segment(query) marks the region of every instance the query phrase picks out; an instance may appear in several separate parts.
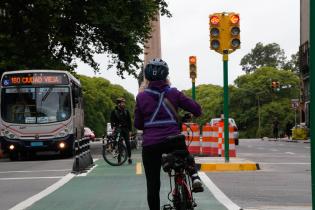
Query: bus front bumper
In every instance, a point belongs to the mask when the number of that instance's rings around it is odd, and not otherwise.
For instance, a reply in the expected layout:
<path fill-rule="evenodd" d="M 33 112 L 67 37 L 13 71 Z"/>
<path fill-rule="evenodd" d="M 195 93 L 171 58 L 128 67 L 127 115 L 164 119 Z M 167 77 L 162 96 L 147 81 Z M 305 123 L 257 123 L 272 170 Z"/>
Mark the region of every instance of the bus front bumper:
<path fill-rule="evenodd" d="M 63 138 L 44 139 L 32 140 L 27 140 L 9 139 L 5 137 L 1 137 L 1 145 L 3 151 L 4 149 L 4 152 L 8 152 L 17 151 L 15 152 L 24 151 L 35 151 L 33 152 L 42 151 L 63 151 L 73 149 L 74 138 L 73 135 L 69 135 Z"/>

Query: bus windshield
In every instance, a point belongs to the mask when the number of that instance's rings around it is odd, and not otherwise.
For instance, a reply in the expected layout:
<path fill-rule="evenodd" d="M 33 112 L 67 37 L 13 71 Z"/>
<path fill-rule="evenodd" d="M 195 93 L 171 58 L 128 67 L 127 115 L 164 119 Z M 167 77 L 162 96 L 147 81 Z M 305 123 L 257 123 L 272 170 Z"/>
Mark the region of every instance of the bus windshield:
<path fill-rule="evenodd" d="M 58 122 L 68 120 L 71 114 L 70 91 L 69 87 L 63 86 L 57 87 L 22 87 L 4 88 L 2 89 L 1 100 L 6 103 L 1 103 L 1 116 L 3 120 L 10 123 L 25 124 L 38 124 Z"/>

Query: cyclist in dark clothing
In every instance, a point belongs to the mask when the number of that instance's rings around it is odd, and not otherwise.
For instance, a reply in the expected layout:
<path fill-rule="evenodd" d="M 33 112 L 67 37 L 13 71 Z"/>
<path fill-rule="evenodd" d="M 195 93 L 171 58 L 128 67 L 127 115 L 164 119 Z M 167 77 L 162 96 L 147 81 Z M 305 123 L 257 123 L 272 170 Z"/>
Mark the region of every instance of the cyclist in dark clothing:
<path fill-rule="evenodd" d="M 117 105 L 113 111 L 112 110 L 110 120 L 112 129 L 119 128 L 121 129 L 121 136 L 124 138 L 127 149 L 129 160 L 128 158 L 128 163 L 130 164 L 132 163 L 131 154 L 131 150 L 129 134 L 131 130 L 131 119 L 129 111 L 125 108 L 125 99 L 123 98 L 117 98 L 116 103 L 118 104 Z"/>

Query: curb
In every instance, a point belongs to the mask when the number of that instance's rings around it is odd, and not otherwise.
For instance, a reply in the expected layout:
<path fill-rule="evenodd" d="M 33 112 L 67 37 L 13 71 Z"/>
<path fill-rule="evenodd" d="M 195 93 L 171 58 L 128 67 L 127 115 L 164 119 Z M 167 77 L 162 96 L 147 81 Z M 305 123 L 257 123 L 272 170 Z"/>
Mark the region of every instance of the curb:
<path fill-rule="evenodd" d="M 208 163 L 196 164 L 198 169 L 199 170 L 205 172 L 216 172 L 233 171 L 253 171 L 260 170 L 260 167 L 258 163 L 253 163 L 249 162 L 247 163 Z"/>

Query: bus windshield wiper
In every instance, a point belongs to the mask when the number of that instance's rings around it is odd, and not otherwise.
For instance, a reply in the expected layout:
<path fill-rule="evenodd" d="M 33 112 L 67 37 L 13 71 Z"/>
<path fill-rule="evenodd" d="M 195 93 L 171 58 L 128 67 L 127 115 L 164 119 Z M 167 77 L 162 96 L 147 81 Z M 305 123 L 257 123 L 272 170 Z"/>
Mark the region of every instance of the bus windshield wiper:
<path fill-rule="evenodd" d="M 52 89 L 52 88 L 51 86 L 42 98 L 41 102 L 42 101 L 45 101 L 50 93 L 51 93 Z"/>

